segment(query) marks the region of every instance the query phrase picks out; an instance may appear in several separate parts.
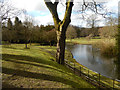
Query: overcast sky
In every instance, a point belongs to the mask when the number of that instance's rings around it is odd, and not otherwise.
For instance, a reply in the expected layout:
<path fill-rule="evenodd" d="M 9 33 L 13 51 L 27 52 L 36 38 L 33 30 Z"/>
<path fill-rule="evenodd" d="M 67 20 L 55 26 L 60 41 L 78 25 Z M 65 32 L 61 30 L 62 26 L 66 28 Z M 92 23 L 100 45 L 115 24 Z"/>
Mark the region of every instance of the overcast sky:
<path fill-rule="evenodd" d="M 44 2 L 44 0 L 10 0 L 13 6 L 15 6 L 17 8 L 21 9 L 25 9 L 28 13 L 31 16 L 35 18 L 36 21 L 37 19 L 37 24 L 41 25 L 42 23 L 42 25 L 53 24 L 53 21 L 52 16 L 46 6 Z M 106 8 L 110 11 L 115 12 L 117 15 L 118 11 L 118 1 L 120 0 L 103 0 L 101 1 L 105 1 L 107 2 L 106 5 L 107 7 Z M 80 14 L 73 12 L 71 18 L 71 24 L 79 26 L 86 26 L 86 23 L 82 20 L 79 18 L 81 17 Z M 62 20 L 64 16 L 65 8 L 62 4 L 59 4 L 58 6 L 59 16 L 61 20 Z M 81 2 L 81 0 L 75 0 L 74 7 L 73 6 L 73 11 L 75 10 L 79 10 L 80 6 L 79 8 L 78 2 Z M 98 19 L 104 21 L 103 17 L 101 16 L 99 16 Z M 104 22 L 99 22 L 98 26 L 99 24 L 99 26 L 104 25 Z M 88 12 L 89 14 L 90 17 L 91 12 Z M 100 1 L 100 0 L 96 0 L 99 1 Z M 53 1 L 55 0 L 51 0 Z M 23 19 L 22 17 L 21 19 Z"/>

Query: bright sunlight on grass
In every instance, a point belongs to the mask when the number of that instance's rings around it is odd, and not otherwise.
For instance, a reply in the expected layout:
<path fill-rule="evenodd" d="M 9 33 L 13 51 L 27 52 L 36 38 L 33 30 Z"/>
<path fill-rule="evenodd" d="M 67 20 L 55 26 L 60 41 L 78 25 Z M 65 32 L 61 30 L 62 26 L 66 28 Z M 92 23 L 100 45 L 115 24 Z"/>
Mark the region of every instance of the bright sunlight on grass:
<path fill-rule="evenodd" d="M 56 49 L 55 47 L 45 46 L 34 45 L 30 46 L 29 45 L 30 49 L 24 49 L 24 45 L 20 44 L 13 44 L 9 45 L 2 45 L 2 76 L 3 82 L 2 80 L 3 86 L 3 88 L 41 88 L 93 88 L 95 87 L 91 85 L 86 82 L 79 77 L 73 74 L 73 72 L 64 66 L 60 65 L 55 62 L 55 55 Z M 71 58 L 69 55 L 68 56 Z"/>

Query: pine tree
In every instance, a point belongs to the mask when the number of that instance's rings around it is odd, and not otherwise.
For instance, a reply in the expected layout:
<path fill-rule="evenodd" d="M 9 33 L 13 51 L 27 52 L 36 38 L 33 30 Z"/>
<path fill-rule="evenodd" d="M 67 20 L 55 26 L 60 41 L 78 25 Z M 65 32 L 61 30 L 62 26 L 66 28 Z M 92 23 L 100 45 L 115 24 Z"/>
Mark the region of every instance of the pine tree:
<path fill-rule="evenodd" d="M 15 23 L 14 28 L 14 29 L 16 32 L 16 41 L 20 43 L 24 41 L 22 41 L 23 37 L 23 25 L 21 21 L 21 20 L 18 19 L 20 18 L 16 17 L 14 23 Z"/>
<path fill-rule="evenodd" d="M 14 28 L 15 30 L 19 29 L 19 26 L 20 22 L 18 17 L 15 17 L 15 19 L 14 24 L 15 22 Z"/>
<path fill-rule="evenodd" d="M 12 30 L 13 29 L 13 25 L 11 19 L 9 17 L 7 24 L 7 28 L 8 30 Z"/>

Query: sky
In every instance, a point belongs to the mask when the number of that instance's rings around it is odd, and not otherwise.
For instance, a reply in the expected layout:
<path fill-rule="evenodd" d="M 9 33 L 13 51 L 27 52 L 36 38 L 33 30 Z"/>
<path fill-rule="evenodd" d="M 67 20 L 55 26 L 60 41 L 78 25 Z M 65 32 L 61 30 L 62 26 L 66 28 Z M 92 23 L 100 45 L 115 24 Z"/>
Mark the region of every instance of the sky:
<path fill-rule="evenodd" d="M 34 17 L 34 19 L 36 22 L 36 24 L 41 25 L 55 24 L 53 22 L 53 21 L 51 13 L 49 11 L 46 6 L 44 2 L 44 0 L 10 0 L 10 1 L 14 7 L 18 8 L 19 9 L 25 9 L 30 16 Z M 74 3 L 73 11 L 72 13 L 71 20 L 71 24 L 73 25 L 80 26 L 84 26 L 82 27 L 86 26 L 86 24 L 85 20 L 81 19 L 81 17 L 82 17 L 80 13 L 74 11 L 79 10 L 80 10 L 80 6 L 79 8 L 80 5 L 77 3 L 79 3 L 83 0 L 75 0 Z M 111 11 L 117 14 L 118 12 L 118 1 L 120 0 L 94 0 L 98 2 L 102 1 L 106 1 L 106 5 L 105 3 L 107 9 L 109 10 L 107 11 Z M 62 4 L 58 4 L 58 10 L 59 18 L 62 20 L 64 18 L 65 6 L 63 5 Z M 98 26 L 103 26 L 104 24 L 105 19 L 102 16 L 98 15 L 97 14 L 97 19 L 100 20 L 101 20 L 98 24 Z M 87 11 L 87 17 L 90 17 L 92 13 L 93 12 Z M 20 17 L 20 19 L 24 20 L 24 17 Z M 62 3 L 64 4 L 64 0 L 62 0 Z M 53 2 L 55 1 L 53 0 L 52 0 Z"/>

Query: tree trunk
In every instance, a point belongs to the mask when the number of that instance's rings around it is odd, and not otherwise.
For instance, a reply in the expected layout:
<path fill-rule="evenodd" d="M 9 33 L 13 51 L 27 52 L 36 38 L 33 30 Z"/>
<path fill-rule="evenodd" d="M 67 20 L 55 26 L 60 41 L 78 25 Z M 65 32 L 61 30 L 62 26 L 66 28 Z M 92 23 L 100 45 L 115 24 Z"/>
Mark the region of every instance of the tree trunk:
<path fill-rule="evenodd" d="M 66 36 L 66 32 L 57 31 L 57 47 L 56 60 L 58 63 L 64 65 L 64 61 L 65 51 L 65 42 Z M 62 31 L 63 31 L 63 30 L 62 29 Z M 65 29 L 65 31 L 66 31 L 66 30 Z"/>
<path fill-rule="evenodd" d="M 68 26 L 71 21 L 71 17 L 70 19 L 71 16 L 73 4 L 73 0 L 66 0 L 66 8 L 64 18 L 62 21 L 60 20 L 57 12 L 57 6 L 59 2 L 59 0 L 55 0 L 54 4 L 53 2 L 52 4 L 51 0 L 44 0 L 46 5 L 51 13 L 53 18 L 54 23 L 57 34 L 57 47 L 56 60 L 58 63 L 63 65 L 64 63 L 65 45 L 66 34 L 66 30 Z"/>

